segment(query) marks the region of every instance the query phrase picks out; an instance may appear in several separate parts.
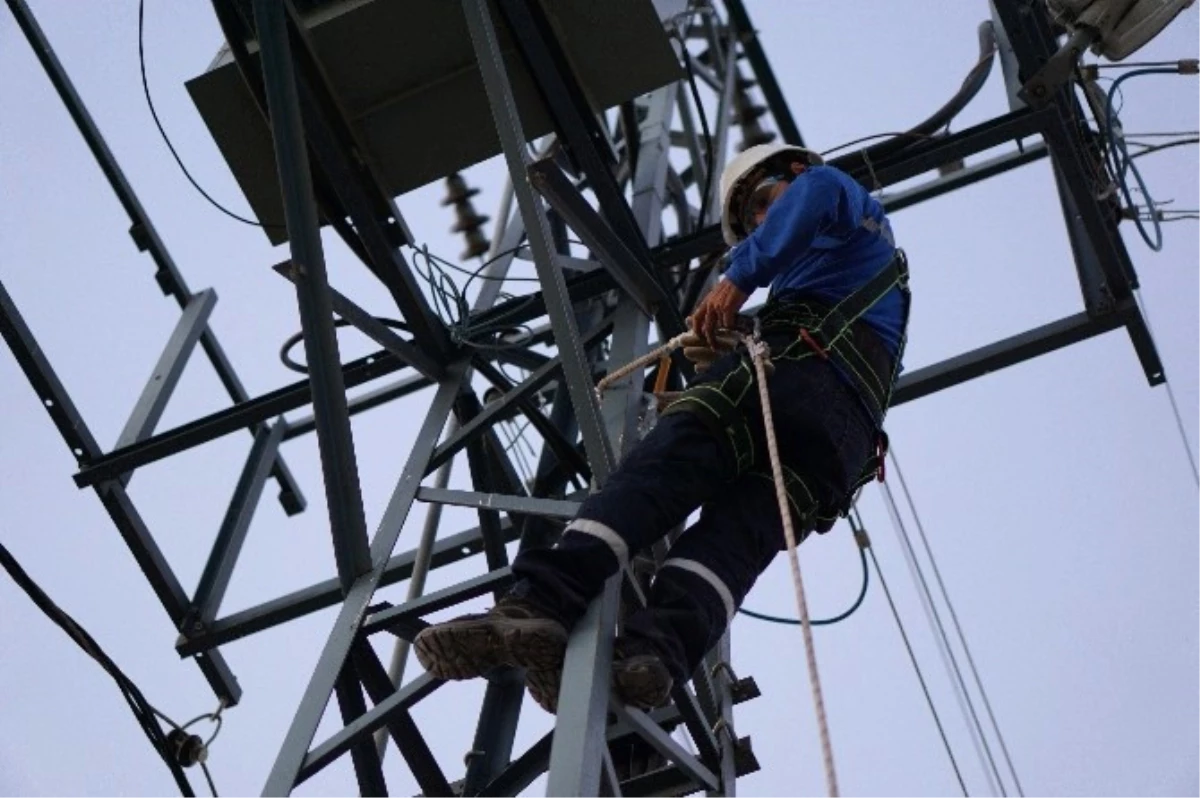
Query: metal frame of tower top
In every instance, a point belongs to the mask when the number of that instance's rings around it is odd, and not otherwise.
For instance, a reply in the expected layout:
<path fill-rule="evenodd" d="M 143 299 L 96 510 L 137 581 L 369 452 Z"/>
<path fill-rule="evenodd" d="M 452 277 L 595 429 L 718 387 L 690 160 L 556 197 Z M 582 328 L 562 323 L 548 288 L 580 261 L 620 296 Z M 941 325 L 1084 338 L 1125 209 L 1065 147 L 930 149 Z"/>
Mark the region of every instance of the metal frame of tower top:
<path fill-rule="evenodd" d="M 775 138 L 761 123 L 770 118 L 786 141 L 804 143 L 742 1 L 657 0 L 654 7 L 679 67 L 675 79 L 623 101 L 613 114 L 594 108 L 542 0 L 456 0 L 510 182 L 485 283 L 455 334 L 438 318 L 402 253 L 408 229 L 326 73 L 305 20 L 317 1 L 211 0 L 238 72 L 269 128 L 290 257 L 275 268 L 297 294 L 308 366 L 307 378 L 254 398 L 246 395 L 208 324 L 216 292 L 189 290 L 23 0 L 5 0 L 129 216 L 135 245 L 153 257 L 159 286 L 181 306 L 181 318 L 116 445 L 106 452 L 96 441 L 1 283 L 0 332 L 80 465 L 74 482 L 95 490 L 180 634 L 177 651 L 196 660 L 217 696 L 233 706 L 241 694 L 221 646 L 327 607 L 340 608 L 296 713 L 278 749 L 263 793 L 283 794 L 349 752 L 362 795 L 387 793 L 376 734 L 390 738 L 426 795 L 515 795 L 547 771 L 550 795 L 734 793 L 736 777 L 757 768 L 748 739 L 734 734 L 732 707 L 758 694 L 752 679 L 733 679 L 727 637 L 666 709 L 647 714 L 608 703 L 612 629 L 623 608 L 642 600 L 642 579 L 633 570 L 617 575 L 570 637 L 556 729 L 523 752 L 513 751 L 524 688 L 519 673 L 496 674 L 487 685 L 468 762 L 462 775 L 442 772 L 410 711 L 441 686 L 426 674 L 403 683 L 405 645 L 387 668 L 368 640 L 381 633 L 410 642 L 429 614 L 504 589 L 510 579 L 506 544 L 545 545 L 553 541 L 589 486 L 600 487 L 654 413 L 646 388 L 659 366 L 629 377 L 598 401 L 593 386 L 606 369 L 645 353 L 653 334 L 671 336 L 720 271 L 718 177 L 737 126 L 744 146 Z M 1132 296 L 1137 279 L 1117 229 L 1121 209 L 1093 184 L 1106 170 L 1096 134 L 1086 126 L 1072 82 L 1042 88 L 1034 104 L 953 134 L 889 140 L 831 161 L 874 190 L 938 170 L 942 175 L 882 199 L 892 212 L 1049 156 L 1059 191 L 1083 298 L 1082 312 L 903 376 L 894 398 L 900 404 L 1113 329 L 1127 329 L 1151 385 L 1164 381 L 1162 366 Z M 288 440 L 316 431 L 335 556 L 329 579 L 239 612 L 221 614 L 221 603 L 267 479 L 277 480 L 288 513 L 302 512 L 305 502 L 280 453 Z M 183 589 L 132 502 L 128 487 L 135 469 L 239 430 L 254 438 L 200 581 L 191 596 Z M 376 530 L 365 527 L 350 416 L 428 389 L 429 407 Z M 1058 51 L 1058 33 L 1035 0 L 993 0 L 994 28 L 1012 80 L 1028 83 Z M 406 325 L 405 335 L 385 326 L 328 283 L 319 227 L 330 224 L 391 296 Z M 166 431 L 155 428 L 197 343 L 203 348 L 232 398 L 230 407 Z M 475 508 L 479 526 L 444 533 L 434 513 L 418 546 L 394 552 L 416 501 Z M 544 443 L 533 473 L 524 479 L 501 435 L 520 416 Z M 380 352 L 343 364 L 333 330 L 335 314 L 378 342 Z M 501 299 L 503 280 L 523 243 L 536 267 L 540 290 Z M 425 595 L 426 572 L 483 553 L 477 577 Z M 474 347 L 461 330 L 494 330 L 536 324 L 524 341 L 501 348 Z M 534 136 L 514 80 L 530 81 L 552 131 Z M 474 491 L 446 489 L 448 469 L 465 453 Z M 331 697 L 336 697 L 343 728 L 322 741 L 314 737 Z M 350 401 L 345 391 L 405 370 L 409 374 Z M 380 601 L 376 590 L 409 580 L 403 603 Z M 1008 143 L 1007 153 L 963 169 L 962 159 Z M 672 388 L 691 375 L 686 360 L 669 369 Z M 695 755 L 671 736 L 680 727 L 689 735 Z M 311 405 L 309 418 L 284 417 Z M 629 769 L 633 752 L 647 767 Z M 757 84 L 766 106 L 751 99 Z"/>

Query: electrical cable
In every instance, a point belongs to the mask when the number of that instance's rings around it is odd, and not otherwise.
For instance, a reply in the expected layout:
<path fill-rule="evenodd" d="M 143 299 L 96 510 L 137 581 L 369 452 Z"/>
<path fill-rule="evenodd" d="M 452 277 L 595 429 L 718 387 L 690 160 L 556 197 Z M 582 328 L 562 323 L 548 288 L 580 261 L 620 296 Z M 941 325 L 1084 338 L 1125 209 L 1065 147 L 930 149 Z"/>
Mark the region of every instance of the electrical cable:
<path fill-rule="evenodd" d="M 888 483 L 884 482 L 881 486 L 890 517 L 900 539 L 909 567 L 918 586 L 923 608 L 939 643 L 939 648 L 952 683 L 984 772 L 992 789 L 1003 795 L 1007 794 L 978 715 L 947 634 L 939 612 L 935 604 L 922 568 L 916 557 L 915 549 Z"/>
<path fill-rule="evenodd" d="M 1114 96 L 1123 81 L 1137 77 L 1158 74 L 1181 74 L 1184 66 L 1183 61 L 1174 63 L 1174 67 L 1157 67 L 1136 69 L 1123 73 L 1113 81 L 1106 94 L 1103 133 L 1106 161 L 1126 204 L 1131 207 L 1135 205 L 1126 175 L 1132 174 L 1149 210 L 1149 221 L 1153 222 L 1154 237 L 1150 236 L 1140 215 L 1132 217 L 1140 236 L 1152 251 L 1161 251 L 1163 243 L 1162 229 L 1153 199 L 1139 170 L 1128 150 L 1126 138 L 1121 128 L 1119 118 L 1113 107 Z"/>
<path fill-rule="evenodd" d="M 955 775 L 964 797 L 969 798 L 969 793 L 935 704 L 889 588 L 883 574 L 877 557 L 872 546 L 869 555 L 874 565 L 877 577 L 885 596 L 927 703 Z"/>
<path fill-rule="evenodd" d="M 80 648 L 100 665 L 116 683 L 147 738 L 169 769 L 182 795 L 191 797 L 195 794 L 179 763 L 172 757 L 166 738 L 154 717 L 158 712 L 149 703 L 141 691 L 105 653 L 87 631 L 77 624 L 71 616 L 55 604 L 28 574 L 4 545 L 0 542 L 0 562 L 13 580 L 29 597 L 38 608 L 70 637 Z"/>
<path fill-rule="evenodd" d="M 704 186 L 701 196 L 701 203 L 699 211 L 699 225 L 704 225 L 707 216 L 713 175 L 714 159 L 712 138 L 706 111 L 700 97 L 690 53 L 688 52 L 684 39 L 680 37 L 680 42 L 683 53 L 683 60 L 689 84 L 690 93 L 696 106 L 698 115 L 705 144 L 705 177 Z"/>
<path fill-rule="evenodd" d="M 829 618 L 810 621 L 810 625 L 815 626 L 831 625 L 847 619 L 857 611 L 862 604 L 868 592 L 869 580 L 869 569 L 866 556 L 865 547 L 859 546 L 859 550 L 862 569 L 862 577 L 861 588 L 857 597 L 849 609 L 835 616 Z M 797 626 L 802 623 L 796 619 L 771 615 L 750 610 L 743 607 L 738 609 L 739 613 L 758 620 L 772 623 Z"/>
<path fill-rule="evenodd" d="M 211 196 L 194 178 L 183 162 L 167 134 L 159 118 L 148 87 L 144 49 L 144 0 L 138 0 L 138 55 L 142 86 L 146 102 L 155 125 L 162 139 L 176 163 L 190 184 L 214 207 L 227 216 L 249 226 L 278 228 L 283 225 L 267 225 L 240 215 L 230 210 Z"/>
<path fill-rule="evenodd" d="M 893 468 L 913 518 L 940 592 L 947 608 L 958 638 L 998 743 L 1019 795 L 1024 796 L 1023 788 L 996 718 L 961 624 L 935 558 L 911 493 L 910 492 L 893 445 L 889 447 L 888 454 L 891 458 Z"/>
<path fill-rule="evenodd" d="M 1200 138 L 1187 138 L 1156 145 L 1143 145 L 1128 139 L 1126 141 L 1127 144 L 1135 144 L 1146 148 L 1131 155 L 1131 160 L 1142 157 L 1151 153 L 1158 152 L 1180 146 L 1195 144 L 1200 144 Z"/>
<path fill-rule="evenodd" d="M 1180 410 L 1170 381 L 1164 378 L 1164 382 L 1180 436 L 1196 483 L 1200 488 L 1200 469 L 1197 465 L 1197 461 L 1193 453 Z M 1146 324 L 1147 330 L 1152 340 L 1155 338 L 1147 307 L 1145 304 L 1140 291 L 1135 289 L 1134 294 L 1135 298 Z"/>

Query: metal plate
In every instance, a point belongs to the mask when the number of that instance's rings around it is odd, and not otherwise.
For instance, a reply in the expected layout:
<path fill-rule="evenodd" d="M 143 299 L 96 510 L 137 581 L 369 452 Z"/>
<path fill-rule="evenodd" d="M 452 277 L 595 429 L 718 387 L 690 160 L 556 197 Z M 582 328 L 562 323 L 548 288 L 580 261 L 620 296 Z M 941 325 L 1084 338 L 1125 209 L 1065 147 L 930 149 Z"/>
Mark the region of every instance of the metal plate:
<path fill-rule="evenodd" d="M 384 190 L 393 197 L 496 155 L 500 149 L 460 4 L 452 0 L 352 0 L 321 6 L 304 14 L 310 40 L 330 84 Z M 652 0 L 542 0 L 593 109 L 603 110 L 680 78 L 680 68 Z M 228 53 L 221 52 L 207 72 L 187 82 L 189 92 L 259 221 L 277 226 L 283 217 L 269 129 Z M 551 122 L 505 28 L 501 23 L 502 47 L 527 136 L 535 137 L 551 132 Z M 270 227 L 264 230 L 276 245 L 287 239 L 285 229 Z"/>

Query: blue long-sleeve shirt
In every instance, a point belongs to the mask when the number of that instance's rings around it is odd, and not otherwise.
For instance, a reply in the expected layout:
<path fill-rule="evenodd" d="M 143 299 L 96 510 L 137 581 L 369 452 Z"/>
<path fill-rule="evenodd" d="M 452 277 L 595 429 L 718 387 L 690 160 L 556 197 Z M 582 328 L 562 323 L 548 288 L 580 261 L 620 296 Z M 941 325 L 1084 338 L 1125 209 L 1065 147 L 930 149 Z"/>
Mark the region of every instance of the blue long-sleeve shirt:
<path fill-rule="evenodd" d="M 859 183 L 832 166 L 814 166 L 797 176 L 769 208 L 763 223 L 732 251 L 725 277 L 746 294 L 769 285 L 773 295 L 801 293 L 834 305 L 878 273 L 893 258 L 895 247 L 880 231 L 890 229 L 882 205 Z M 902 296 L 896 287 L 864 314 L 863 320 L 878 333 L 894 358 L 898 350 L 904 326 Z M 873 231 L 862 224 L 868 218 L 876 223 Z"/>

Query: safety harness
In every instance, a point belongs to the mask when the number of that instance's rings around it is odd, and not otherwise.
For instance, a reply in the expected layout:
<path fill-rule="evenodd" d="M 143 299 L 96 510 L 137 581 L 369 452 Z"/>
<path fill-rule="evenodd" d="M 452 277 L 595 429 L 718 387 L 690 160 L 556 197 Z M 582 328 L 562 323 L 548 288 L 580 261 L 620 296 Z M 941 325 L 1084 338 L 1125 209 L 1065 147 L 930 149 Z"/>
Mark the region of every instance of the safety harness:
<path fill-rule="evenodd" d="M 883 480 L 888 437 L 882 428 L 904 350 L 910 300 L 907 259 L 899 248 L 890 262 L 877 274 L 833 307 L 800 295 L 770 296 L 757 317 L 761 336 L 773 339 L 786 332 L 790 340 L 779 352 L 771 352 L 772 361 L 797 361 L 815 357 L 827 362 L 853 390 L 876 428 L 876 448 L 846 495 L 833 506 L 825 506 L 799 474 L 783 466 L 789 501 L 802 529 L 826 533 L 848 510 L 858 489 L 874 479 Z M 772 473 L 761 465 L 742 406 L 754 395 L 754 369 L 745 356 L 722 380 L 691 386 L 663 410 L 663 415 L 678 412 L 694 412 L 710 429 L 725 448 L 732 469 L 731 480 L 747 475 L 772 481 Z M 895 358 L 883 356 L 883 347 L 874 341 L 875 334 L 860 319 L 892 290 L 899 289 L 902 299 L 902 334 Z M 875 223 L 873 231 L 890 238 L 890 231 Z"/>

